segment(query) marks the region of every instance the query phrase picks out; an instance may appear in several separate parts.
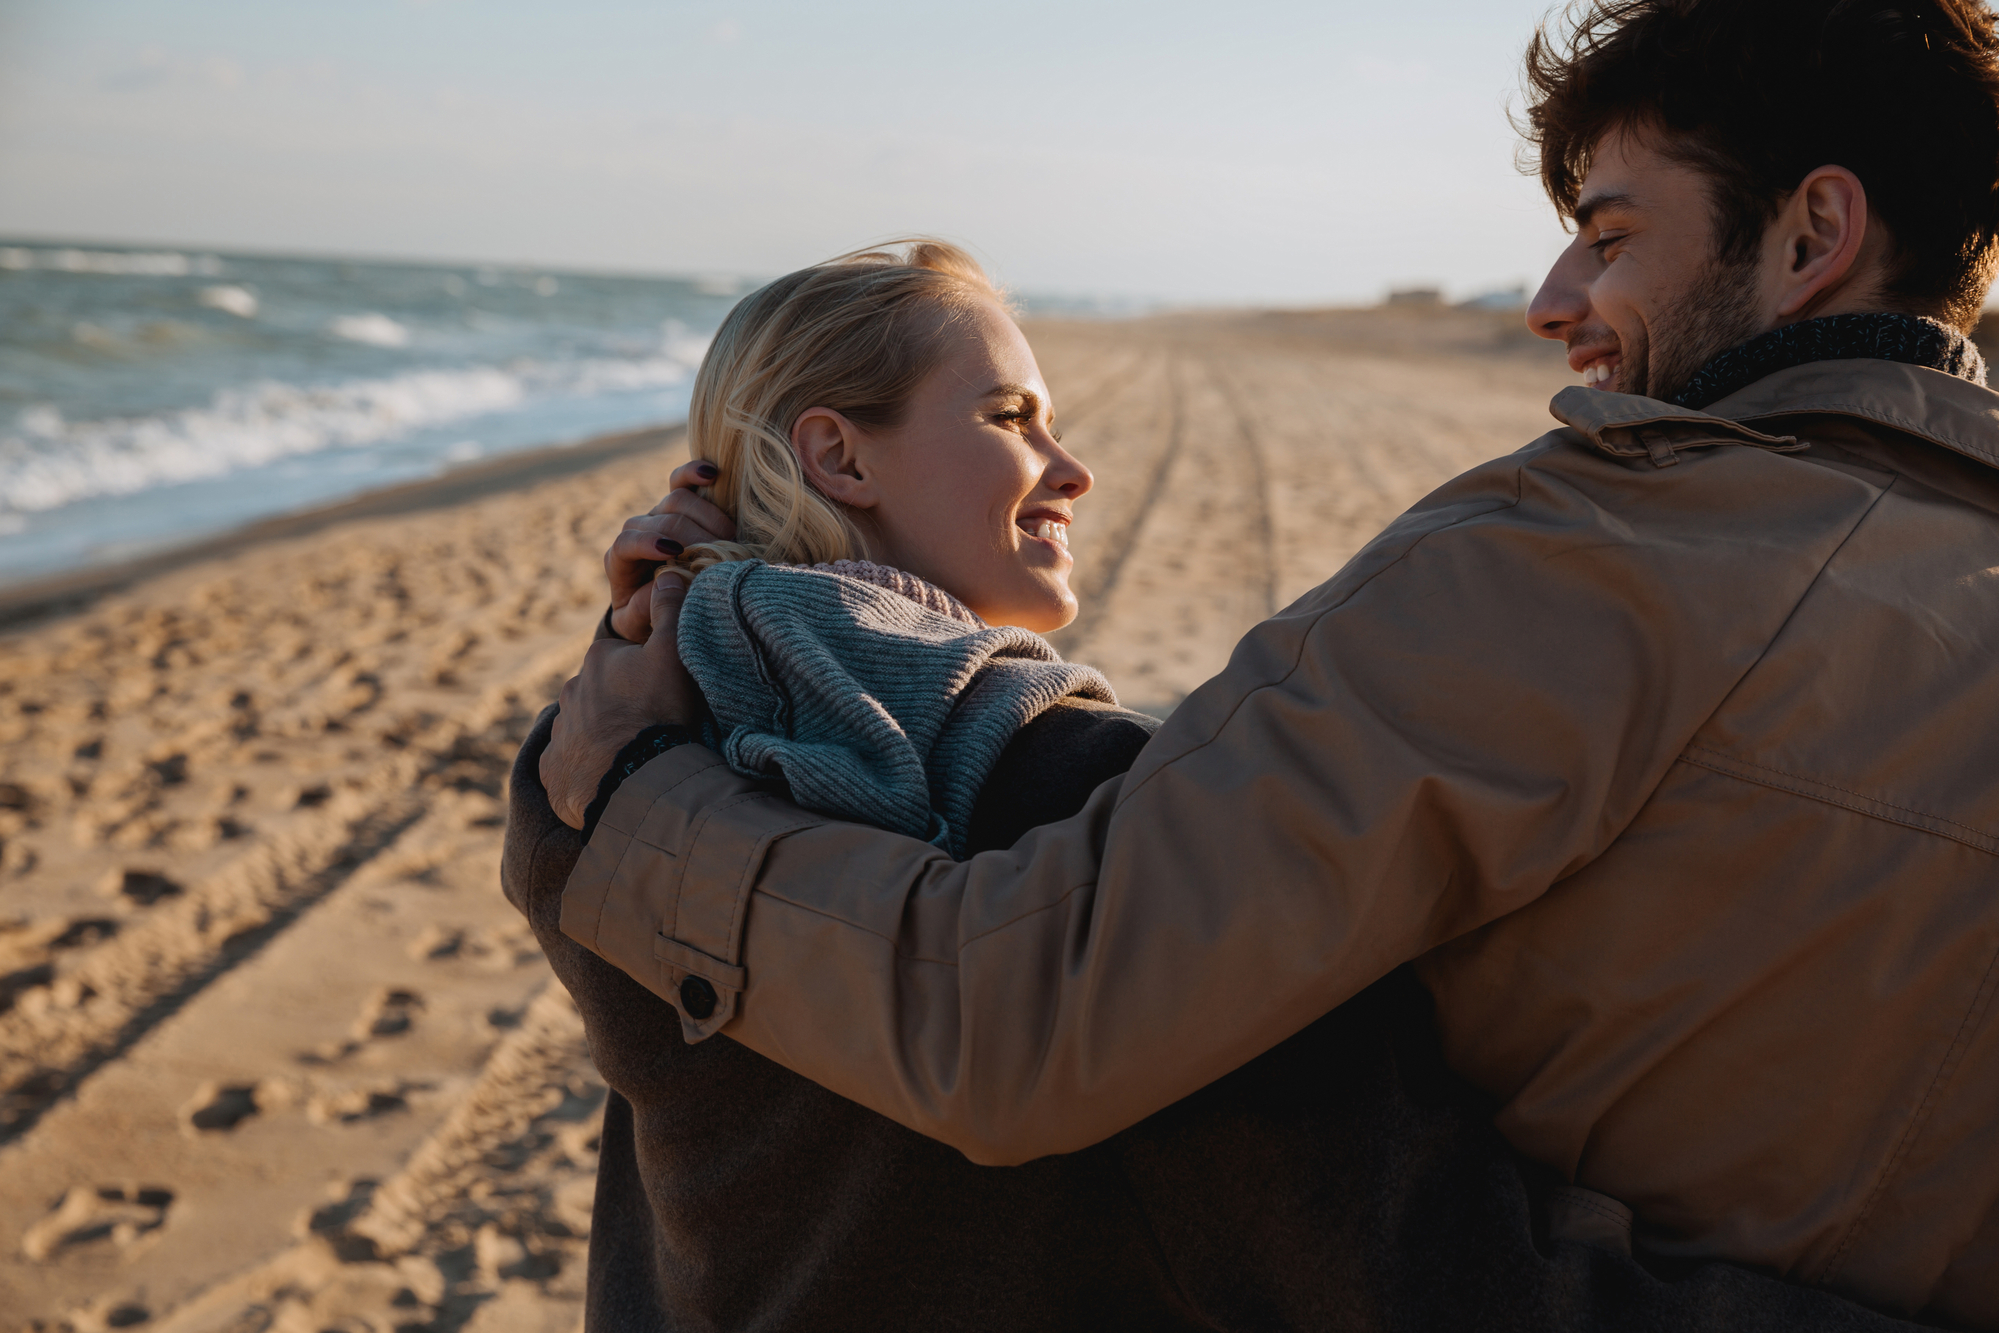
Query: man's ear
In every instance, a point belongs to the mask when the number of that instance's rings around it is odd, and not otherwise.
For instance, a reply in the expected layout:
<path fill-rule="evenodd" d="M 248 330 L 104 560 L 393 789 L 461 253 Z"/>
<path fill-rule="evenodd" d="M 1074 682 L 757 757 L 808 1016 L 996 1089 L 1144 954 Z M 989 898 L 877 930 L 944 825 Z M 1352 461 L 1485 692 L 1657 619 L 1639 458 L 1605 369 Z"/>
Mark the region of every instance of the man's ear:
<path fill-rule="evenodd" d="M 792 427 L 791 442 L 809 483 L 823 495 L 841 505 L 857 509 L 872 509 L 879 500 L 870 470 L 864 471 L 861 460 L 865 444 L 860 431 L 851 421 L 832 409 L 814 406 L 802 413 Z"/>
<path fill-rule="evenodd" d="M 1780 247 L 1776 276 L 1777 315 L 1784 320 L 1815 314 L 1844 295 L 1858 295 L 1854 288 L 1868 279 L 1870 266 L 1861 261 L 1873 247 L 1868 246 L 1869 210 L 1865 188 L 1854 173 L 1840 166 L 1824 166 L 1807 175 L 1782 209 L 1768 239 Z"/>

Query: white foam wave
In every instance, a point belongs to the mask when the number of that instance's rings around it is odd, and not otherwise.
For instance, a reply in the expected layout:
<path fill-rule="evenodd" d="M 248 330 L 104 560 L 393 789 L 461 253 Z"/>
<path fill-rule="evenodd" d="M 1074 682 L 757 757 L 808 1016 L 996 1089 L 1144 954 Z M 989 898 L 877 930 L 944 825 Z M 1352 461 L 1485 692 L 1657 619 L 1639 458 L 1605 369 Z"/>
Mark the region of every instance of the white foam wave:
<path fill-rule="evenodd" d="M 370 312 L 362 314 L 342 316 L 334 319 L 328 324 L 328 331 L 338 337 L 356 342 L 391 348 L 406 346 L 410 340 L 410 333 L 407 327 L 382 314 Z"/>
<path fill-rule="evenodd" d="M 222 271 L 221 261 L 213 255 L 190 256 L 176 252 L 135 252 L 91 251 L 73 248 L 39 250 L 22 247 L 0 247 L 0 269 L 15 271 L 39 270 L 110 275 L 180 277 L 195 274 L 212 277 Z"/>
<path fill-rule="evenodd" d="M 390 440 L 421 430 L 519 407 L 532 400 L 664 387 L 684 381 L 694 362 L 672 353 L 633 361 L 601 360 L 428 371 L 320 387 L 266 383 L 218 394 L 209 406 L 146 417 L 71 423 L 46 405 L 21 412 L 11 431 L 0 432 L 0 513 L 49 510 L 92 496 L 131 494 L 156 487 L 211 478 L 299 455 Z"/>
<path fill-rule="evenodd" d="M 249 289 L 240 285 L 222 284 L 204 288 L 198 298 L 202 305 L 247 319 L 256 317 L 259 309 L 258 297 Z"/>

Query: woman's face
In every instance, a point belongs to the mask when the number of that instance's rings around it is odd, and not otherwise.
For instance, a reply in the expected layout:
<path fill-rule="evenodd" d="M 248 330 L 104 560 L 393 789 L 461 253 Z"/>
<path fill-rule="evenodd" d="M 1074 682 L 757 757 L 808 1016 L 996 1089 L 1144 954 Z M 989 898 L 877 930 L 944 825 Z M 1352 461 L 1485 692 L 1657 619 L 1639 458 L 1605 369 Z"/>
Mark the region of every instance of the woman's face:
<path fill-rule="evenodd" d="M 820 489 L 865 512 L 881 560 L 948 590 L 990 623 L 1016 625 L 1045 633 L 1073 621 L 1078 605 L 1068 583 L 1073 562 L 1066 543 L 1075 503 L 1094 484 L 1090 471 L 1063 449 L 1053 432 L 1053 407 L 1030 348 L 1017 326 L 996 304 L 982 303 L 939 335 L 948 343 L 937 364 L 915 391 L 903 422 L 887 430 L 861 431 L 835 413 L 813 429 L 812 411 L 802 416 L 794 436 Z M 845 449 L 814 452 L 812 440 L 829 442 L 836 421 L 846 439 Z"/>

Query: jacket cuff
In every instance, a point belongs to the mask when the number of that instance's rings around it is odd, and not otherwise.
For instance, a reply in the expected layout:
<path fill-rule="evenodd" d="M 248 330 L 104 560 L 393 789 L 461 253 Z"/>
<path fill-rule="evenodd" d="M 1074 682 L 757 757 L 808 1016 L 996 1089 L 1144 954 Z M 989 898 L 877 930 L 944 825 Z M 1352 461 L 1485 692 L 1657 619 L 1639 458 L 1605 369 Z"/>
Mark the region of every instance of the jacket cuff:
<path fill-rule="evenodd" d="M 560 921 L 562 932 L 635 979 L 679 1010 L 684 1038 L 690 1043 L 708 1038 L 734 1018 L 748 978 L 741 964 L 744 922 L 755 876 L 772 843 L 788 834 L 829 822 L 792 806 L 765 783 L 736 775 L 716 753 L 694 743 L 675 747 L 626 779 L 611 799 L 564 889 Z"/>

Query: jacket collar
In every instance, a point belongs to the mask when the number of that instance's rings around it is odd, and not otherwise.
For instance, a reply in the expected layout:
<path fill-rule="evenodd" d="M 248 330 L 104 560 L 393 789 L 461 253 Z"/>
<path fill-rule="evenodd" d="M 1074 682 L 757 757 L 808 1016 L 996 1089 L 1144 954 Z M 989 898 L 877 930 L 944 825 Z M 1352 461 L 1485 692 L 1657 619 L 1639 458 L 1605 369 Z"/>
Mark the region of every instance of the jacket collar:
<path fill-rule="evenodd" d="M 1957 377 L 1923 367 L 1870 359 L 1814 362 L 1773 373 L 1701 411 L 1656 400 L 1573 386 L 1556 395 L 1550 411 L 1604 452 L 1622 456 L 1650 456 L 1663 465 L 1661 452 L 1707 444 L 1738 443 L 1785 452 L 1805 448 L 1794 436 L 1769 434 L 1748 424 L 1807 414 L 1828 414 L 1860 419 L 1911 435 L 1999 469 L 1999 393 Z"/>

